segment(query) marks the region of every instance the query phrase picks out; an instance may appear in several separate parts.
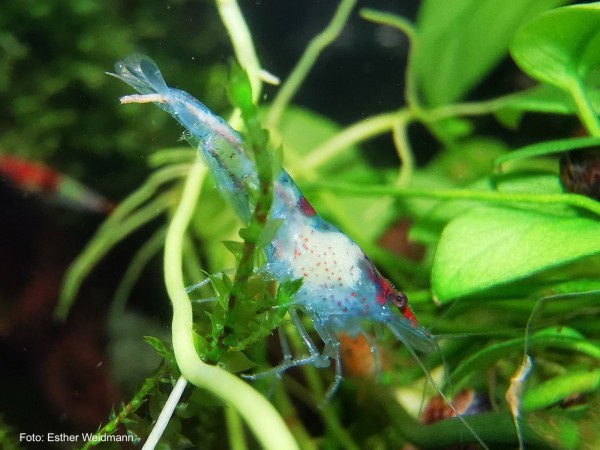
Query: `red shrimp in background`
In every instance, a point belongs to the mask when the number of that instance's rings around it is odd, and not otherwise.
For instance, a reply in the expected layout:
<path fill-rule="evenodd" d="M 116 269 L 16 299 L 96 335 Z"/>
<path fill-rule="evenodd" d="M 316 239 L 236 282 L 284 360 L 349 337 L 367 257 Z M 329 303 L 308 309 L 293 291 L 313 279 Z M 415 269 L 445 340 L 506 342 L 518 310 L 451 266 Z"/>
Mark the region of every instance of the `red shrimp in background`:
<path fill-rule="evenodd" d="M 41 195 L 72 208 L 90 211 L 108 215 L 113 209 L 115 205 L 104 197 L 76 180 L 45 165 L 12 155 L 5 154 L 0 156 L 0 176 L 4 177 L 22 192 Z"/>

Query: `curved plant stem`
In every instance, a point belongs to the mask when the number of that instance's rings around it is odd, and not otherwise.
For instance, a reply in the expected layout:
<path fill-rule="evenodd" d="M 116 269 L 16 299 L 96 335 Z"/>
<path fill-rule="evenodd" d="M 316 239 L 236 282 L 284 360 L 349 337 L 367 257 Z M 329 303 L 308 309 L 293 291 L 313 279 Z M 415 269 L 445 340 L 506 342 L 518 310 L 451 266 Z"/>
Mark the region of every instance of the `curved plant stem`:
<path fill-rule="evenodd" d="M 172 327 L 174 352 L 178 366 L 183 376 L 197 387 L 207 390 L 238 411 L 245 420 L 264 448 L 273 450 L 280 449 L 297 450 L 297 445 L 283 420 L 271 404 L 260 394 L 239 378 L 219 367 L 206 364 L 199 358 L 194 343 L 192 305 L 185 291 L 182 269 L 182 248 L 186 230 L 195 208 L 206 169 L 198 160 L 192 167 L 185 184 L 183 194 L 167 233 L 164 260 L 165 281 L 173 308 L 173 320 Z"/>
<path fill-rule="evenodd" d="M 266 123 L 268 127 L 276 128 L 286 107 L 293 97 L 311 69 L 324 48 L 331 44 L 339 35 L 357 1 L 358 0 L 342 0 L 339 5 L 332 19 L 327 27 L 311 41 L 300 59 L 285 82 L 274 100 L 267 116 Z"/>
<path fill-rule="evenodd" d="M 261 66 L 254 47 L 251 35 L 246 22 L 236 0 L 216 0 L 216 4 L 223 23 L 230 37 L 237 60 L 242 68 L 247 72 L 252 87 L 253 99 L 256 102 L 260 97 L 262 87 L 261 74 Z"/>
<path fill-rule="evenodd" d="M 403 17 L 387 12 L 378 11 L 370 8 L 361 8 L 360 13 L 361 17 L 367 20 L 381 25 L 385 25 L 396 29 L 405 34 L 409 41 L 406 67 L 405 74 L 405 98 L 407 103 L 411 109 L 416 109 L 420 108 L 414 60 L 414 49 L 416 38 L 416 31 L 413 24 Z"/>
<path fill-rule="evenodd" d="M 408 185 L 412 176 L 414 169 L 414 159 L 407 133 L 407 113 L 401 116 L 393 127 L 393 136 L 394 144 L 401 162 L 399 173 L 396 183 L 396 186 L 401 187 Z"/>
<path fill-rule="evenodd" d="M 430 109 L 423 109 L 411 106 L 365 118 L 347 127 L 330 139 L 319 146 L 314 148 L 307 157 L 303 158 L 302 165 L 304 171 L 312 171 L 335 157 L 350 146 L 385 133 L 391 132 L 400 120 L 407 126 L 412 122 L 418 120 L 428 127 L 442 120 L 454 117 L 489 115 L 511 103 L 510 96 L 507 96 L 485 101 L 454 104 L 441 106 Z"/>
<path fill-rule="evenodd" d="M 109 316 L 114 317 L 124 312 L 126 303 L 129 295 L 139 278 L 142 272 L 149 262 L 159 251 L 163 247 L 165 239 L 166 231 L 166 227 L 161 227 L 141 246 L 132 259 L 117 288 L 111 308 Z"/>
<path fill-rule="evenodd" d="M 227 426 L 227 432 L 229 439 L 229 450 L 247 450 L 246 440 L 244 434 L 243 423 L 238 412 L 232 408 L 225 408 L 225 419 Z"/>
<path fill-rule="evenodd" d="M 306 172 L 312 171 L 339 154 L 348 147 L 354 144 L 390 131 L 397 122 L 399 114 L 404 110 L 398 112 L 393 112 L 385 113 L 370 117 L 360 121 L 346 128 L 329 140 L 312 150 L 310 154 L 303 159 L 302 166 Z"/>

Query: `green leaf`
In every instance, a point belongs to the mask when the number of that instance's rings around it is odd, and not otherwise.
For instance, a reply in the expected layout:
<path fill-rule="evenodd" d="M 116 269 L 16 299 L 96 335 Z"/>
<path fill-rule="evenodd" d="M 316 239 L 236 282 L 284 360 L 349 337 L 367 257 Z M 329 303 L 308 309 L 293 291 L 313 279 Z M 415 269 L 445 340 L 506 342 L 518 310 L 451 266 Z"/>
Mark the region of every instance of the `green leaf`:
<path fill-rule="evenodd" d="M 231 103 L 236 107 L 237 107 L 243 112 L 251 112 L 255 110 L 254 101 L 253 103 L 251 84 L 246 73 L 237 63 L 232 63 L 230 70 L 230 82 L 228 92 Z"/>
<path fill-rule="evenodd" d="M 239 258 L 242 252 L 243 248 L 243 243 L 239 241 L 223 241 L 222 244 L 237 258 Z"/>
<path fill-rule="evenodd" d="M 578 395 L 595 391 L 600 387 L 600 370 L 593 371 L 583 370 L 568 372 L 527 390 L 524 396 L 522 406 L 523 411 L 532 411 L 551 406 L 560 401 L 573 395 Z"/>
<path fill-rule="evenodd" d="M 593 4 L 569 6 L 544 13 L 521 28 L 515 36 L 510 48 L 512 56 L 521 69 L 534 78 L 552 85 L 568 89 L 571 84 L 585 79 L 588 74 L 600 64 L 600 3 Z"/>
<path fill-rule="evenodd" d="M 284 221 L 283 219 L 269 219 L 266 223 L 260 234 L 256 244 L 258 248 L 264 247 L 270 243 L 274 239 L 277 232 L 280 227 Z"/>
<path fill-rule="evenodd" d="M 227 371 L 235 373 L 245 371 L 257 365 L 251 360 L 243 353 L 239 351 L 231 351 L 229 352 L 225 352 L 221 357 L 219 361 L 219 365 L 227 370 Z"/>
<path fill-rule="evenodd" d="M 157 351 L 160 356 L 171 363 L 176 368 L 176 363 L 174 355 L 172 346 L 170 343 L 164 342 L 159 339 L 152 336 L 144 336 L 144 341 L 151 346 Z"/>
<path fill-rule="evenodd" d="M 483 207 L 472 209 L 451 221 L 443 232 L 434 260 L 432 276 L 432 290 L 437 300 L 444 302 L 524 278 L 534 273 L 576 260 L 600 252 L 600 222 L 589 218 L 544 214 L 530 210 L 513 209 L 498 207 Z"/>
<path fill-rule="evenodd" d="M 495 0 L 426 0 L 420 10 L 417 25 L 416 43 L 414 63 L 416 77 L 428 104 L 433 106 L 450 103 L 461 98 L 487 75 L 506 54 L 509 43 L 518 27 L 545 10 L 564 4 L 566 0 L 521 0 L 517 1 Z"/>
<path fill-rule="evenodd" d="M 548 448 L 560 450 L 575 450 L 583 448 L 595 448 L 592 446 L 583 445 L 581 433 L 577 421 L 571 419 L 563 414 L 555 413 L 542 412 L 525 415 L 524 420 L 532 435 L 543 436 L 545 444 L 542 448 Z M 527 444 L 526 448 L 534 447 Z"/>
<path fill-rule="evenodd" d="M 586 83 L 592 86 L 597 84 L 597 68 L 600 63 L 600 2 L 587 5 L 579 5 L 557 9 L 542 15 L 520 29 L 511 46 L 511 53 L 514 59 L 523 70 L 536 79 L 563 89 L 571 95 L 577 107 L 577 114 L 589 134 L 600 136 L 600 122 L 586 89 Z"/>
<path fill-rule="evenodd" d="M 303 278 L 299 278 L 294 280 L 287 280 L 280 284 L 279 284 L 276 296 L 278 305 L 287 306 L 291 301 L 293 296 L 301 287 L 303 283 L 304 279 Z"/>

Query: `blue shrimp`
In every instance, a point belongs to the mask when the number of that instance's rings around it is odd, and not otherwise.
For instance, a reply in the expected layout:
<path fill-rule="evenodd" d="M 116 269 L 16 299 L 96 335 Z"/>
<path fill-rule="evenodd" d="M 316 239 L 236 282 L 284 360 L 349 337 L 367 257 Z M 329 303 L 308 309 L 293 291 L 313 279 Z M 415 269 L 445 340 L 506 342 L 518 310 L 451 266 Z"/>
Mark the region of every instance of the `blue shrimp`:
<path fill-rule="evenodd" d="M 432 351 L 438 347 L 429 332 L 418 324 L 403 293 L 395 290 L 379 272 L 358 245 L 337 228 L 318 215 L 286 171 L 282 169 L 275 177 L 270 218 L 283 220 L 273 240 L 265 249 L 267 263 L 265 269 L 279 282 L 291 279 L 303 278 L 303 284 L 293 299 L 288 312 L 310 354 L 307 358 L 293 360 L 287 355 L 282 364 L 268 371 L 249 377 L 254 379 L 267 373 L 278 375 L 290 367 L 309 364 L 327 368 L 333 358 L 336 368 L 336 379 L 327 394 L 333 394 L 342 379 L 339 332 L 344 332 L 352 336 L 362 333 L 362 322 L 380 323 L 388 327 L 396 338 L 406 344 L 411 350 Z M 248 223 L 253 209 L 248 194 L 250 188 L 256 188 L 258 181 L 252 162 L 244 152 L 240 135 L 224 121 L 187 93 L 167 86 L 156 64 L 149 57 L 134 55 L 115 65 L 116 76 L 142 94 L 125 97 L 122 102 L 153 102 L 173 116 L 191 135 L 191 143 L 198 147 L 212 174 L 218 188 L 229 201 L 242 222 Z M 297 308 L 308 314 L 318 335 L 325 345 L 321 352 L 311 340 L 298 315 Z"/>

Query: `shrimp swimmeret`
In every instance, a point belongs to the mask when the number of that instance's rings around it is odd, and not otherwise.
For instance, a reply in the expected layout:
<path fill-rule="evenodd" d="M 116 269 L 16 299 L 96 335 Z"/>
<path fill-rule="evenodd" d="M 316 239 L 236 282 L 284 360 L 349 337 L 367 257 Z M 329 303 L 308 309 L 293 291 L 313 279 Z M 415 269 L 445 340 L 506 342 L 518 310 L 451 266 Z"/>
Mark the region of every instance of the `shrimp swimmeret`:
<path fill-rule="evenodd" d="M 289 359 L 272 370 L 252 376 L 257 377 L 267 373 L 279 375 L 290 367 L 307 364 L 326 367 L 334 360 L 336 368 L 336 379 L 329 392 L 333 393 L 342 378 L 339 331 L 353 336 L 362 333 L 363 322 L 380 323 L 387 327 L 395 336 L 412 350 L 431 351 L 438 347 L 432 335 L 418 324 L 403 293 L 395 290 L 379 272 L 358 245 L 337 228 L 318 215 L 283 168 L 275 177 L 270 215 L 271 219 L 283 219 L 271 243 L 265 249 L 266 271 L 279 282 L 303 277 L 303 284 L 293 298 L 289 309 L 290 317 L 308 348 L 310 356 L 293 360 Z M 250 221 L 252 210 L 248 190 L 258 185 L 258 178 L 252 160 L 243 152 L 241 136 L 224 121 L 187 93 L 167 86 L 156 64 L 146 56 L 133 56 L 115 64 L 116 76 L 130 85 L 141 94 L 124 97 L 122 103 L 153 102 L 170 114 L 188 130 L 212 173 L 218 188 L 229 201 L 242 223 Z M 312 342 L 297 313 L 298 308 L 309 315 L 317 333 L 325 345 L 321 352 Z"/>

